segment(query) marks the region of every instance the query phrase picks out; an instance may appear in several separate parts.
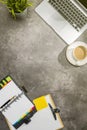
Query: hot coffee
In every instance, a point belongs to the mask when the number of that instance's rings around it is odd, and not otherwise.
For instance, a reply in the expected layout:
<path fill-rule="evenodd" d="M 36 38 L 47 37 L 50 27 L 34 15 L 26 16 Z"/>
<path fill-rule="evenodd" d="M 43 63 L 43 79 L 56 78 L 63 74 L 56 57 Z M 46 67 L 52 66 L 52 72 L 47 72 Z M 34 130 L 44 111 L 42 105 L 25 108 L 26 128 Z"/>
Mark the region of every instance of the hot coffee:
<path fill-rule="evenodd" d="M 77 60 L 81 60 L 85 59 L 85 58 L 87 55 L 87 49 L 83 46 L 79 46 L 75 48 L 73 52 L 74 58 Z"/>

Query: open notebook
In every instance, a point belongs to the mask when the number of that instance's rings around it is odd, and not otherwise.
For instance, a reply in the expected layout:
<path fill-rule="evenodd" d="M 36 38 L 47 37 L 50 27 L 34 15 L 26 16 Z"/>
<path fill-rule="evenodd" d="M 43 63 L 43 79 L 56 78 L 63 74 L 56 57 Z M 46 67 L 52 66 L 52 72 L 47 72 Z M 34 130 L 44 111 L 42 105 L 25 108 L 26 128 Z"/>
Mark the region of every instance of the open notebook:
<path fill-rule="evenodd" d="M 29 119 L 30 117 L 30 113 L 32 118 L 33 115 L 35 111 L 36 113 L 36 110 L 33 103 L 29 100 L 23 92 L 18 87 L 15 83 L 10 76 L 7 76 L 7 77 L 3 79 L 0 83 L 0 110 L 5 117 L 11 124 L 12 125 L 16 128 L 18 128 L 24 123 L 28 123 L 28 119 L 27 119 L 29 115 Z"/>
<path fill-rule="evenodd" d="M 54 110 L 56 107 L 52 99 L 51 95 L 45 95 L 47 96 L 43 96 L 39 98 L 38 98 L 33 101 L 36 107 L 37 111 L 33 117 L 32 117 L 31 121 L 28 125 L 24 124 L 22 126 L 17 129 L 18 130 L 37 130 L 35 129 L 40 130 L 57 130 L 63 128 L 64 126 L 59 114 L 58 112 L 56 115 L 56 119 L 55 119 L 53 114 L 48 104 L 50 104 L 53 108 Z M 15 129 L 7 120 L 10 130 L 15 130 Z"/>

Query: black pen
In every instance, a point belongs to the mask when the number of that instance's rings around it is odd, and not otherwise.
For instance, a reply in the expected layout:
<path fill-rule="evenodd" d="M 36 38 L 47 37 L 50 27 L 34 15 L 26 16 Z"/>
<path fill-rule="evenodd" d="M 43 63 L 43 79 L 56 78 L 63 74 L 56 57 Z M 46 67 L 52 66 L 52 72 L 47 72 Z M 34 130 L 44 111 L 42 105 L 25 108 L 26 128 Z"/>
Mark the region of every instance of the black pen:
<path fill-rule="evenodd" d="M 61 111 L 57 108 L 53 109 L 53 106 L 52 108 L 51 104 L 48 103 L 49 106 L 53 115 L 55 120 L 57 120 L 56 115 L 56 113 L 59 113 Z"/>
<path fill-rule="evenodd" d="M 13 96 L 13 97 L 3 104 L 0 108 L 2 108 L 11 101 L 17 96 Z"/>

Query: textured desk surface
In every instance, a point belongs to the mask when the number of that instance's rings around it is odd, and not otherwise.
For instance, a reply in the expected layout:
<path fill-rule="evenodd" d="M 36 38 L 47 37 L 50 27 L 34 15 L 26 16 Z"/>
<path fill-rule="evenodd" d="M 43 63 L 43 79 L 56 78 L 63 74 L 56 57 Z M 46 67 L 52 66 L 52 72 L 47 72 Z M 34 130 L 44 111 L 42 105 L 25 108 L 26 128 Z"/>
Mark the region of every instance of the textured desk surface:
<path fill-rule="evenodd" d="M 0 80 L 8 74 L 12 76 L 19 86 L 23 86 L 24 85 L 28 91 L 28 96 L 32 99 L 33 99 L 39 96 L 44 95 L 48 93 L 51 93 L 56 105 L 60 107 L 61 111 L 61 117 L 63 121 L 65 126 L 63 130 L 87 130 L 87 75 L 87 65 L 85 65 L 81 67 L 75 67 L 68 63 L 66 59 L 65 54 L 66 48 L 67 46 L 51 28 L 35 13 L 34 8 L 38 5 L 40 1 L 38 0 L 33 0 L 34 3 L 32 8 L 28 10 L 28 15 L 26 18 L 22 19 L 13 20 L 8 13 L 7 9 L 2 5 L 0 3 Z M 0 130 L 8 130 L 6 123 L 2 120 L 2 116 L 0 116 Z M 77 39 L 87 43 L 87 30 Z"/>

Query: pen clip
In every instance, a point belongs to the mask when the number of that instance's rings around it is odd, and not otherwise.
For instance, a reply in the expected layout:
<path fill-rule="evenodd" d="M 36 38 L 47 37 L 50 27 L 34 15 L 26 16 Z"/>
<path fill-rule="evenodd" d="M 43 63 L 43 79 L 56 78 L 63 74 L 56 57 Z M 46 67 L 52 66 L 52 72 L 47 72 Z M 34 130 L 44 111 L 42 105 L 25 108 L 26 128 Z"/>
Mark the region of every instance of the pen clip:
<path fill-rule="evenodd" d="M 27 88 L 26 90 L 25 86 L 22 86 L 22 90 L 24 93 L 28 93 Z"/>
<path fill-rule="evenodd" d="M 56 113 L 59 113 L 61 111 L 57 108 L 54 109 L 51 105 L 52 104 L 48 103 L 49 106 L 53 115 L 54 119 L 57 120 L 56 115 Z"/>

